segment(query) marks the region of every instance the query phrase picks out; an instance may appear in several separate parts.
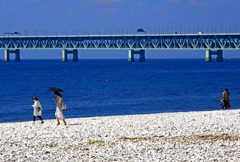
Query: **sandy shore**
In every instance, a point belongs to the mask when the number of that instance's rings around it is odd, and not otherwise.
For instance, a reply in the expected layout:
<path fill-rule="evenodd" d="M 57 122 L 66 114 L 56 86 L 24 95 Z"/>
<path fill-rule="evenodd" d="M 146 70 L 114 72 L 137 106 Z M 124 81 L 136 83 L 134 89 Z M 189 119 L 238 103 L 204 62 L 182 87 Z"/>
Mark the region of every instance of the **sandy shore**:
<path fill-rule="evenodd" d="M 56 120 L 45 120 L 45 124 L 40 124 L 39 119 L 34 126 L 32 122 L 0 123 L 0 161 L 68 161 L 141 161 L 236 161 L 240 161 L 240 109 L 236 110 L 200 112 L 166 113 L 142 115 L 99 117 L 67 119 L 67 126 L 56 126 Z"/>

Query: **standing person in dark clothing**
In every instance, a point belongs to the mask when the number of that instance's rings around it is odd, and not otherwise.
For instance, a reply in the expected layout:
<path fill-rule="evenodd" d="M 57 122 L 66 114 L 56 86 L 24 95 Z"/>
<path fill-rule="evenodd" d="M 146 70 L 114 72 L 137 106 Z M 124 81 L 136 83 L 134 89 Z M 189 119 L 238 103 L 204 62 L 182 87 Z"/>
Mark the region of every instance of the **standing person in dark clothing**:
<path fill-rule="evenodd" d="M 223 107 L 222 105 L 222 110 L 223 110 L 225 106 L 226 111 L 228 109 L 230 109 L 231 105 L 230 107 L 230 102 L 229 97 L 230 93 L 228 89 L 227 89 L 223 92 L 222 97 L 222 99 L 224 103 Z"/>

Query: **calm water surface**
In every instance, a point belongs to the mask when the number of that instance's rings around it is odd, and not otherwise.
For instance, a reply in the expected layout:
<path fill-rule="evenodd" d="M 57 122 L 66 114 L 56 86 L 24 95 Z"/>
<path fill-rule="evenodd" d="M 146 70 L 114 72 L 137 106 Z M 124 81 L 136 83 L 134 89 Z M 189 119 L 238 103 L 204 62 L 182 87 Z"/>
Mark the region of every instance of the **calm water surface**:
<path fill-rule="evenodd" d="M 240 59 L 225 59 L 224 62 L 205 62 L 204 59 L 169 59 L 151 60 L 147 59 L 147 62 L 142 63 L 138 62 L 130 63 L 125 60 L 81 60 L 78 62 L 61 62 L 61 60 L 23 60 L 19 63 L 11 62 L 0 62 L 0 83 L 1 87 L 0 96 L 0 122 L 26 121 L 31 120 L 33 112 L 30 105 L 33 104 L 32 97 L 37 95 L 44 109 L 42 117 L 45 119 L 55 119 L 54 115 L 56 106 L 52 98 L 54 93 L 46 90 L 51 87 L 58 87 L 64 90 L 63 95 L 63 100 L 67 104 L 67 108 L 64 112 L 66 118 L 118 115 L 159 113 L 168 112 L 202 111 L 209 110 L 220 110 L 219 104 L 223 90 L 227 87 L 231 93 L 230 97 L 232 108 L 237 110 L 240 97 Z"/>

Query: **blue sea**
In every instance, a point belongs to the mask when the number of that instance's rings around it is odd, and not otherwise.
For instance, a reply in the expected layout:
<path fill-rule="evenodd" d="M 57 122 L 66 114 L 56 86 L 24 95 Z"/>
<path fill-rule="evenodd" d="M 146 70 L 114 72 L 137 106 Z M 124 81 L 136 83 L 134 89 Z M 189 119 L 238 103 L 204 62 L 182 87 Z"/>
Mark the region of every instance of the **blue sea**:
<path fill-rule="evenodd" d="M 56 105 L 53 100 L 53 92 L 46 90 L 51 87 L 57 87 L 63 89 L 63 100 L 67 105 L 67 109 L 63 111 L 66 118 L 75 118 L 120 115 L 162 113 L 169 112 L 203 111 L 220 110 L 219 104 L 223 92 L 227 87 L 231 93 L 230 98 L 232 109 L 238 109 L 240 100 L 240 59 L 225 59 L 224 62 L 205 62 L 204 59 L 147 59 L 146 62 L 129 62 L 125 59 L 107 60 L 79 60 L 79 62 L 61 62 L 61 60 L 21 60 L 21 62 L 6 62 L 0 61 L 0 83 L 1 87 L 0 94 L 0 122 L 32 121 L 33 109 L 29 106 L 33 104 L 32 97 L 37 96 L 43 107 L 43 119 L 55 119 L 55 114 Z"/>

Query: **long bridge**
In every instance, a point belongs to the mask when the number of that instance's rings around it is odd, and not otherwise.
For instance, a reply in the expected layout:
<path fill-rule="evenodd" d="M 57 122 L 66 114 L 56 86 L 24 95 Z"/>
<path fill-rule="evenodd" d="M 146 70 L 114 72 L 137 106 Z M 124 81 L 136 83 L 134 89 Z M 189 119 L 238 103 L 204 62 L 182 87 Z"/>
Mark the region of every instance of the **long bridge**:
<path fill-rule="evenodd" d="M 200 33 L 196 34 L 142 34 L 120 35 L 74 35 L 40 36 L 0 36 L 0 49 L 5 49 L 5 57 L 4 61 L 9 63 L 11 53 L 15 54 L 15 61 L 18 62 L 20 61 L 20 49 L 62 49 L 62 61 L 67 63 L 68 59 L 68 54 L 73 54 L 73 61 L 76 62 L 78 61 L 78 50 L 85 49 L 115 49 L 119 50 L 121 49 L 128 50 L 128 62 L 134 62 L 134 55 L 140 55 L 139 60 L 141 62 L 145 62 L 145 50 L 206 50 L 205 62 L 212 62 L 212 55 L 217 55 L 217 62 L 223 62 L 223 50 L 240 50 L 240 33 L 222 33 L 204 34 Z"/>

